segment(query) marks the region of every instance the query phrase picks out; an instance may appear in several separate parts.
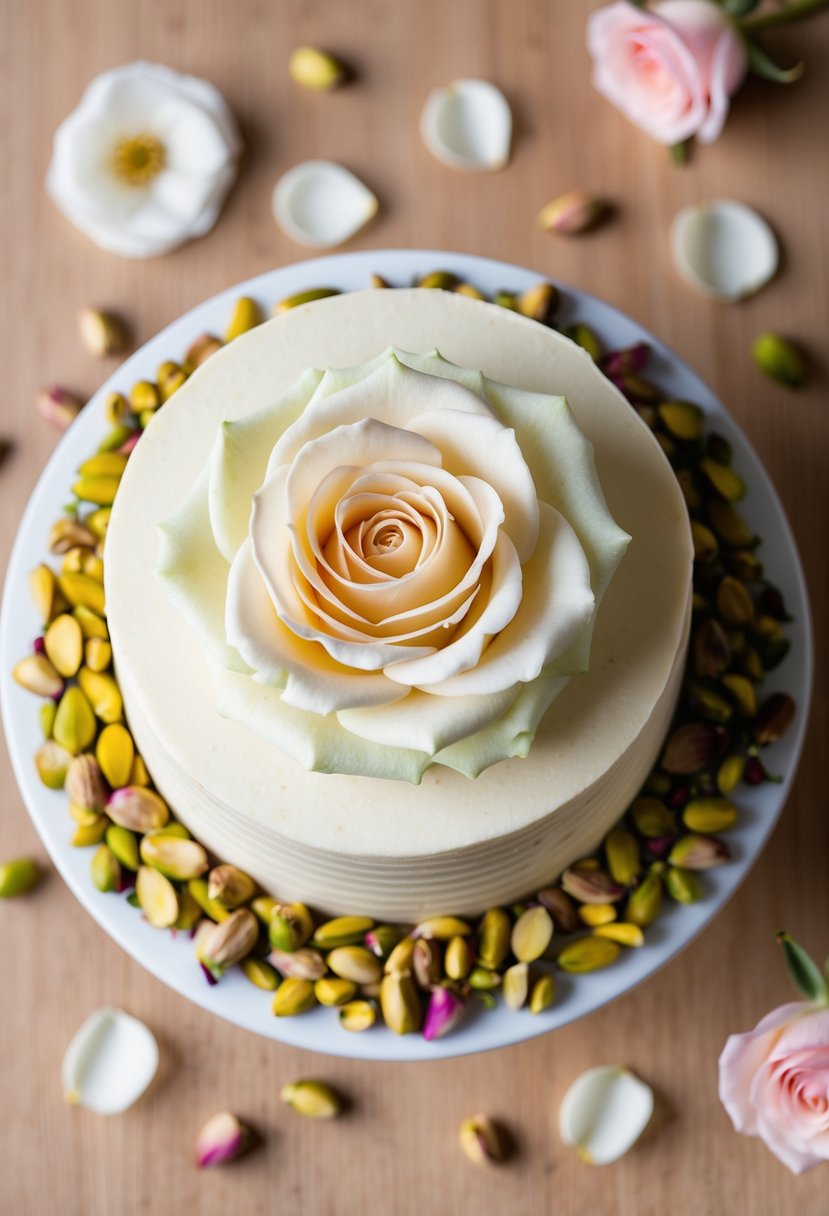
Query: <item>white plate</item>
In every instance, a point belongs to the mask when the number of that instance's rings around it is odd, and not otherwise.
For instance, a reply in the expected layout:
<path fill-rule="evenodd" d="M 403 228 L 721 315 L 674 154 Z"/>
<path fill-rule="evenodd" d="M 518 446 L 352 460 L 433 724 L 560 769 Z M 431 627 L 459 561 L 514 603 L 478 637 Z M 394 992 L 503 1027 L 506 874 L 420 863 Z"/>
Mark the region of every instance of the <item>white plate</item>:
<path fill-rule="evenodd" d="M 520 291 L 539 281 L 536 273 L 487 259 L 430 251 L 386 251 L 329 256 L 276 270 L 231 288 L 189 312 L 136 352 L 103 386 L 57 446 L 25 511 L 9 564 L 0 621 L 0 691 L 9 749 L 25 803 L 52 859 L 74 894 L 109 934 L 154 975 L 202 1007 L 257 1033 L 311 1050 L 366 1059 L 421 1060 L 450 1057 L 520 1042 L 580 1018 L 641 982 L 681 951 L 714 917 L 745 878 L 781 812 L 793 778 L 805 730 L 811 691 L 812 643 L 807 592 L 794 540 L 773 486 L 746 438 L 703 382 L 669 350 L 629 318 L 587 294 L 564 287 L 559 321 L 565 325 L 577 320 L 595 329 L 609 350 L 645 340 L 654 348 L 648 373 L 671 397 L 698 402 L 734 447 L 736 467 L 749 485 L 744 511 L 763 543 L 761 552 L 767 575 L 780 587 L 795 621 L 788 629 L 793 645 L 784 663 L 770 675 L 765 691 L 787 690 L 799 705 L 796 721 L 784 738 L 763 753 L 770 770 L 784 774 L 784 782 L 740 790 L 741 824 L 729 837 L 734 856 L 730 863 L 704 876 L 706 898 L 692 906 L 667 905 L 642 949 L 628 952 L 613 968 L 584 976 L 557 976 L 558 995 L 554 1007 L 537 1016 L 503 1007 L 488 1013 L 476 1001 L 457 1031 L 432 1044 L 415 1035 L 397 1037 L 381 1026 L 357 1035 L 341 1030 L 331 1009 L 319 1009 L 297 1018 L 275 1019 L 269 996 L 252 986 L 237 970 L 209 988 L 195 962 L 190 941 L 151 928 L 123 897 L 98 893 L 89 878 L 90 851 L 69 846 L 71 826 L 63 794 L 47 790 L 40 782 L 31 759 L 41 740 L 37 722 L 38 700 L 14 684 L 9 674 L 14 663 L 29 651 L 38 626 L 27 588 L 27 572 L 46 555 L 48 527 L 61 513 L 76 466 L 94 450 L 105 432 L 101 406 L 105 393 L 144 378 L 152 379 L 162 360 L 181 358 L 189 343 L 203 331 L 224 332 L 234 300 L 242 293 L 256 298 L 268 312 L 275 301 L 309 287 L 366 288 L 373 271 L 399 287 L 437 268 L 451 270 L 489 294 L 501 289 Z"/>

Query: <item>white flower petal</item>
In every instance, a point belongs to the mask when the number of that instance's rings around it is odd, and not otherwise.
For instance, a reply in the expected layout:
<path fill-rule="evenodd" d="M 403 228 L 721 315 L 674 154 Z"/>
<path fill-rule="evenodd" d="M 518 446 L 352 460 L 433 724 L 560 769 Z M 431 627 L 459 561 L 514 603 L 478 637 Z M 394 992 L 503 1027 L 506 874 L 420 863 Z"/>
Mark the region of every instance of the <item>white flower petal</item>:
<path fill-rule="evenodd" d="M 378 200 L 357 177 L 342 166 L 330 161 L 310 160 L 297 165 L 280 178 L 274 190 L 272 204 L 275 219 L 286 234 L 300 244 L 318 248 L 334 247 L 348 240 L 377 213 Z"/>
<path fill-rule="evenodd" d="M 220 428 L 211 456 L 208 500 L 211 525 L 217 546 L 227 561 L 231 561 L 247 536 L 254 495 L 264 480 L 270 452 L 280 435 L 301 413 L 322 377 L 321 371 L 309 370 L 269 407 L 236 421 L 225 421 Z"/>
<path fill-rule="evenodd" d="M 576 1146 L 582 1159 L 589 1164 L 603 1165 L 617 1160 L 633 1147 L 649 1122 L 653 1112 L 654 1098 L 652 1089 L 624 1067 L 607 1066 L 589 1069 L 578 1077 L 569 1088 L 561 1103 L 559 1121 L 561 1138 L 567 1144 Z"/>
<path fill-rule="evenodd" d="M 430 409 L 450 409 L 475 414 L 493 416 L 494 412 L 487 402 L 457 381 L 412 370 L 400 360 L 394 352 L 389 352 L 375 365 L 369 365 L 369 375 L 355 379 L 358 368 L 345 371 L 327 371 L 301 417 L 283 434 L 272 453 L 269 470 L 293 460 L 304 444 L 325 434 L 334 427 L 349 423 L 357 423 L 366 418 L 377 417 L 388 425 L 405 429 L 412 419 Z"/>
<path fill-rule="evenodd" d="M 433 757 L 435 763 L 451 768 L 472 779 L 494 764 L 506 759 L 527 756 L 542 717 L 553 701 L 567 685 L 569 677 L 542 676 L 530 683 L 523 685 L 513 703 L 499 719 L 473 734 L 443 749 Z"/>
<path fill-rule="evenodd" d="M 487 397 L 504 424 L 513 427 L 520 448 L 528 464 L 541 502 L 547 503 L 560 513 L 574 530 L 590 566 L 590 582 L 597 609 L 631 538 L 614 521 L 607 507 L 596 471 L 592 445 L 579 429 L 564 398 L 535 393 L 488 381 L 486 387 Z M 593 619 L 578 637 L 567 654 L 560 656 L 570 671 L 586 670 L 589 659 Z M 588 353 L 580 350 L 580 356 L 589 359 Z"/>
<path fill-rule="evenodd" d="M 388 704 L 401 698 L 401 689 L 378 672 L 362 673 L 336 663 L 316 641 L 304 639 L 280 620 L 254 562 L 250 540 L 240 548 L 231 568 L 227 588 L 227 637 L 254 671 L 256 681 L 283 689 L 283 704 L 324 715 L 348 707 Z"/>
<path fill-rule="evenodd" d="M 471 170 L 499 170 L 508 163 L 512 131 L 512 118 L 509 105 L 501 91 L 487 81 L 463 78 L 444 88 L 434 90 L 428 97 L 421 115 L 421 135 L 428 149 L 436 158 L 453 168 Z"/>
<path fill-rule="evenodd" d="M 299 710 L 285 704 L 278 690 L 263 685 L 213 664 L 212 671 L 217 697 L 217 706 L 219 714 L 250 729 L 276 746 L 309 771 L 343 774 L 419 783 L 431 760 L 428 755 L 410 749 L 378 747 L 345 730 L 333 715 L 323 715 Z"/>
<path fill-rule="evenodd" d="M 188 496 L 173 515 L 159 527 L 159 545 L 156 574 L 167 587 L 168 592 L 207 650 L 230 669 L 241 671 L 249 670 L 238 654 L 227 641 L 225 626 L 225 602 L 229 567 L 215 546 L 209 520 L 207 497 L 209 470 L 207 466 L 194 484 Z"/>
<path fill-rule="evenodd" d="M 66 1049 L 62 1066 L 62 1083 L 67 1101 L 105 1115 L 119 1114 L 129 1108 L 146 1091 L 158 1069 L 159 1053 L 156 1039 L 146 1025 L 117 1008 L 102 1008 L 93 1013 L 82 1025 Z"/>
<path fill-rule="evenodd" d="M 428 690 L 436 695 L 449 696 L 493 693 L 517 680 L 526 683 L 535 679 L 544 671 L 550 675 L 571 675 L 583 669 L 579 666 L 571 666 L 572 646 L 590 622 L 594 611 L 594 597 L 590 587 L 590 571 L 585 555 L 573 530 L 559 513 L 542 503 L 540 507 L 540 528 L 538 542 L 532 558 L 523 568 L 523 589 L 517 609 L 474 666 L 431 686 Z M 388 670 L 389 677 L 397 678 L 394 670 Z"/>
<path fill-rule="evenodd" d="M 345 710 L 338 713 L 338 720 L 344 728 L 371 742 L 386 747 L 409 747 L 432 755 L 495 722 L 515 701 L 520 686 L 514 685 L 497 694 L 483 697 L 434 698 L 427 693 L 414 690 L 396 704 L 393 713 L 374 708 Z"/>
<path fill-rule="evenodd" d="M 209 230 L 215 222 L 225 196 L 235 177 L 235 161 L 242 145 L 232 115 L 220 94 L 207 82 L 182 75 L 159 65 L 137 62 L 101 75 L 90 84 L 77 110 L 58 127 L 46 185 L 51 196 L 67 218 L 103 248 L 131 257 L 155 256 Z M 128 185 L 119 179 L 114 167 L 114 151 L 120 140 L 143 134 L 155 135 L 165 147 L 169 163 L 146 185 Z M 199 180 L 188 185 L 177 176 L 178 166 L 187 167 L 188 175 Z"/>
<path fill-rule="evenodd" d="M 512 541 L 522 563 L 528 559 L 535 546 L 538 530 L 538 497 L 529 469 L 517 443 L 514 431 L 493 418 L 458 413 L 454 410 L 442 408 L 419 415 L 409 422 L 410 429 L 430 439 L 440 453 L 442 467 L 456 475 L 473 475 L 491 485 L 498 495 L 504 508 L 504 530 Z"/>
<path fill-rule="evenodd" d="M 671 231 L 671 246 L 675 266 L 685 281 L 705 295 L 728 301 L 737 301 L 760 290 L 776 273 L 779 257 L 777 240 L 768 223 L 753 209 L 741 203 L 729 200 L 719 200 L 709 204 L 684 208 L 674 219 Z"/>

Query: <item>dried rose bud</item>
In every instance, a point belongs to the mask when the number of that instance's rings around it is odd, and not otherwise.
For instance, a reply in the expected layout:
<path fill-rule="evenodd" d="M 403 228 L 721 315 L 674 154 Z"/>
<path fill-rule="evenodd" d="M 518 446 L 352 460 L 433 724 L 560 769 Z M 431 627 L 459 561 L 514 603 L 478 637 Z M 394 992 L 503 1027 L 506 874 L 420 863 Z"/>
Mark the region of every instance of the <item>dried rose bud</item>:
<path fill-rule="evenodd" d="M 609 352 L 602 359 L 600 365 L 605 374 L 611 378 L 632 374 L 637 375 L 642 372 L 647 364 L 650 354 L 650 348 L 648 344 L 641 342 L 630 347 Z"/>

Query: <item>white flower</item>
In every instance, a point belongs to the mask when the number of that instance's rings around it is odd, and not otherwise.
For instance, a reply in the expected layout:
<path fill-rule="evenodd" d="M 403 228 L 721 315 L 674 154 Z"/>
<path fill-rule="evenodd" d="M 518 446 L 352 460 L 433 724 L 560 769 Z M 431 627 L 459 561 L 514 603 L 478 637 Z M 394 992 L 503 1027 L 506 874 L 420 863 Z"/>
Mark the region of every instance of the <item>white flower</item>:
<path fill-rule="evenodd" d="M 153 63 L 138 61 L 100 75 L 90 83 L 77 109 L 66 118 L 55 133 L 53 156 L 47 175 L 46 188 L 64 215 L 100 247 L 127 257 L 149 257 L 168 252 L 187 240 L 207 233 L 214 225 L 227 192 L 234 181 L 241 142 L 233 116 L 220 93 L 208 82 Z"/>
<path fill-rule="evenodd" d="M 220 712 L 257 730 L 309 768 L 417 781 L 430 764 L 443 764 L 473 776 L 505 757 L 526 755 L 541 717 L 570 675 L 586 669 L 594 610 L 629 540 L 606 512 L 591 453 L 564 400 L 505 387 L 432 356 L 393 351 L 368 364 L 343 371 L 309 372 L 267 410 L 221 427 L 208 466 L 175 516 L 163 526 L 158 571 L 213 657 Z"/>

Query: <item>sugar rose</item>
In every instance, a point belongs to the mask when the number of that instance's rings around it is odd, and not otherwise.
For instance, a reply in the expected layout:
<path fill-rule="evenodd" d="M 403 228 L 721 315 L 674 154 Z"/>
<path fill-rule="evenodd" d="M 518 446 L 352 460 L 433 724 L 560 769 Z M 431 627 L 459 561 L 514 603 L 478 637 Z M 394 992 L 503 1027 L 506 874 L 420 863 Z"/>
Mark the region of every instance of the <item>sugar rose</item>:
<path fill-rule="evenodd" d="M 628 540 L 607 513 L 588 445 L 563 399 L 506 388 L 433 356 L 389 352 L 370 364 L 346 371 L 308 372 L 289 392 L 262 413 L 223 424 L 203 475 L 177 514 L 162 529 L 159 572 L 212 655 L 220 712 L 258 731 L 310 769 L 415 780 L 433 763 L 444 764 L 472 776 L 503 758 L 526 755 L 540 718 L 569 676 L 586 668 L 595 607 Z"/>
<path fill-rule="evenodd" d="M 587 29 L 588 48 L 594 62 L 593 82 L 596 88 L 629 119 L 659 141 L 672 146 L 694 136 L 704 143 L 718 138 L 728 114 L 729 100 L 743 81 L 748 63 L 745 46 L 724 8 L 710 0 L 663 0 L 643 9 L 621 0 L 591 13 Z"/>

